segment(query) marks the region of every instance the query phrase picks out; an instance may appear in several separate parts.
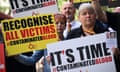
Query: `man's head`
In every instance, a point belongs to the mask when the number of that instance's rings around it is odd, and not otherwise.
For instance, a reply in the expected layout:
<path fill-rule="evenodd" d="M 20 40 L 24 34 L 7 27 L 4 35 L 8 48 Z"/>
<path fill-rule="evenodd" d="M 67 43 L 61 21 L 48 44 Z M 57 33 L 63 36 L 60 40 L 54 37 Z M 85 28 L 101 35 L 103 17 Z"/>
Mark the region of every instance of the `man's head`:
<path fill-rule="evenodd" d="M 79 8 L 78 14 L 79 12 L 78 16 L 79 14 L 78 18 L 82 25 L 91 25 L 95 24 L 96 16 L 96 15 L 95 11 L 91 4 L 87 3 L 84 3 L 80 5 Z"/>
<path fill-rule="evenodd" d="M 64 2 L 61 9 L 61 13 L 65 15 L 67 19 L 68 22 L 71 21 L 75 20 L 74 19 L 75 12 L 75 8 L 73 4 L 74 3 L 72 3 L 68 1 L 69 2 Z"/>
<path fill-rule="evenodd" d="M 63 32 L 66 27 L 66 19 L 65 15 L 61 14 L 56 14 L 54 15 L 55 19 L 55 22 L 58 34 L 59 33 L 63 33 Z"/>

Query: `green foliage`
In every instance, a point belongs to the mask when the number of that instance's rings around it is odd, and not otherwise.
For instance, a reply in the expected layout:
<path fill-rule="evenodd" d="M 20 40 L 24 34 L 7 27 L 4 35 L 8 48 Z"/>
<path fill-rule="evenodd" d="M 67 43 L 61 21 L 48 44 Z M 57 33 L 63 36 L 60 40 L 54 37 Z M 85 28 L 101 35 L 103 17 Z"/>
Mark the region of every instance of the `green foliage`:
<path fill-rule="evenodd" d="M 0 12 L 2 12 L 6 14 L 8 14 L 10 10 L 10 8 L 8 0 L 0 0 Z"/>
<path fill-rule="evenodd" d="M 63 2 L 67 1 L 69 0 L 57 0 L 58 6 L 59 11 L 61 7 Z"/>

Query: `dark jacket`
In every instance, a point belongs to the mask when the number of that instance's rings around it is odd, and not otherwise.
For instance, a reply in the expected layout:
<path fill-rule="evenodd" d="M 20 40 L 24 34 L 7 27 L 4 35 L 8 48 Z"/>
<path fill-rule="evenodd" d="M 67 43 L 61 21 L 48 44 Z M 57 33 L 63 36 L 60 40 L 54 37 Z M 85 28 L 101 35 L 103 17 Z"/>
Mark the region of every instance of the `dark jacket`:
<path fill-rule="evenodd" d="M 120 50 L 120 13 L 114 13 L 106 12 L 108 23 L 107 24 L 113 29 L 117 32 L 117 37 L 118 43 L 118 47 Z"/>
<path fill-rule="evenodd" d="M 84 32 L 83 31 L 82 26 L 80 26 L 80 28 L 75 29 L 70 32 L 67 37 L 67 39 L 77 38 L 78 37 L 85 36 Z M 95 27 L 94 25 L 94 30 L 96 34 L 106 32 L 104 31 L 108 31 L 108 29 L 101 24 L 99 23 L 101 22 L 96 22 Z"/>

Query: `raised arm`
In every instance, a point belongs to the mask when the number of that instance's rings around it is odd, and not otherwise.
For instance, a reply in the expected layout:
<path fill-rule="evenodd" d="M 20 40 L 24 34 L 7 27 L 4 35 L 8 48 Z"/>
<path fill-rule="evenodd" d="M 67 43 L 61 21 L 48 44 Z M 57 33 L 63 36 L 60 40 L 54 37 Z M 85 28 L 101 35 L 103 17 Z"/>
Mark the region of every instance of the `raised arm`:
<path fill-rule="evenodd" d="M 100 5 L 99 0 L 90 0 L 93 2 L 91 2 L 93 7 L 94 7 L 95 10 L 97 15 L 97 19 L 101 21 L 106 23 L 107 21 L 106 13 L 102 10 Z"/>

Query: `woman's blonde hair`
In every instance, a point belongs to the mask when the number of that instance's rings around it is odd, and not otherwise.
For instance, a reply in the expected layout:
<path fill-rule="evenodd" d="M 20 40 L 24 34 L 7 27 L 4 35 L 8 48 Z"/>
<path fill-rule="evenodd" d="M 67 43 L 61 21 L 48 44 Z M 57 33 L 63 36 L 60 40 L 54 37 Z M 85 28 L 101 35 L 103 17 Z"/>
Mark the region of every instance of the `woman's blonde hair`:
<path fill-rule="evenodd" d="M 81 4 L 80 4 L 78 12 L 79 13 L 85 9 L 92 10 L 94 13 L 95 11 L 91 4 L 89 3 L 83 3 Z"/>

